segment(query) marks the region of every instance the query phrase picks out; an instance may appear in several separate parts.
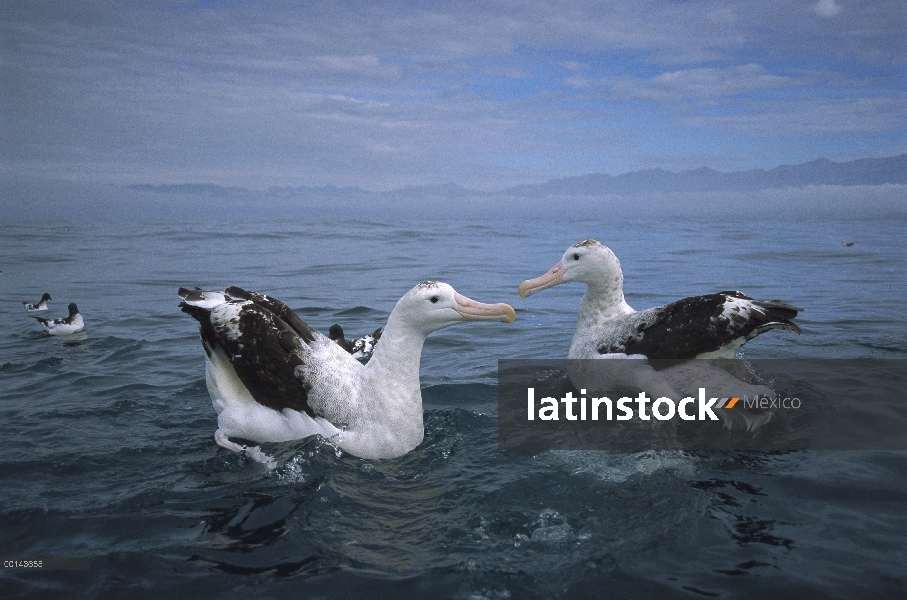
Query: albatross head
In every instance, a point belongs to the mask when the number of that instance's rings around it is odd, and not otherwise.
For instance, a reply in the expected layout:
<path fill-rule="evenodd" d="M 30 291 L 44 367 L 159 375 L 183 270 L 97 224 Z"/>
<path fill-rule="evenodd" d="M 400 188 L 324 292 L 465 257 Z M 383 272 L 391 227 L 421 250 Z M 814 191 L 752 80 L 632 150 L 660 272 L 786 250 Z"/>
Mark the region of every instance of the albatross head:
<path fill-rule="evenodd" d="M 609 248 L 598 241 L 589 239 L 579 242 L 567 249 L 560 261 L 544 274 L 539 277 L 522 282 L 519 287 L 519 294 L 523 298 L 553 286 L 572 281 L 581 282 L 593 286 L 622 287 L 622 273 L 619 260 Z"/>
<path fill-rule="evenodd" d="M 416 286 L 399 300 L 393 312 L 398 314 L 410 325 L 427 334 L 460 322 L 469 321 L 495 321 L 511 323 L 515 320 L 515 313 L 512 307 L 505 303 L 485 304 L 466 297 L 458 293 L 448 284 L 439 282 L 427 281 Z"/>

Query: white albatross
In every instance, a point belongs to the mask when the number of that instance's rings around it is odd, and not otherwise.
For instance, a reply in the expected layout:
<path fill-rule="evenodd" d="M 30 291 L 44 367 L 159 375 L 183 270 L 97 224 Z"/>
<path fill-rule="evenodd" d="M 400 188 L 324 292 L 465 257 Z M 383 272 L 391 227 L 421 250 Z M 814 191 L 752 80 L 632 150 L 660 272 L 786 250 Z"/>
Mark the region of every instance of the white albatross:
<path fill-rule="evenodd" d="M 69 316 L 56 319 L 48 319 L 34 315 L 29 315 L 38 320 L 48 334 L 56 336 L 61 335 L 69 335 L 81 331 L 84 327 L 84 321 L 75 303 L 70 303 L 68 306 Z"/>
<path fill-rule="evenodd" d="M 507 304 L 482 304 L 457 293 L 449 284 L 424 281 L 405 294 L 392 310 L 377 348 L 367 364 L 362 364 L 332 340 L 307 325 L 283 303 L 272 298 L 235 287 L 216 292 L 180 288 L 181 309 L 199 321 L 202 342 L 206 355 L 206 382 L 219 421 L 215 437 L 218 446 L 237 452 L 245 449 L 228 438 L 235 437 L 258 442 L 284 442 L 320 434 L 350 454 L 367 459 L 393 458 L 411 451 L 423 441 L 423 412 L 419 377 L 421 350 L 428 334 L 463 321 L 485 321 L 514 322 L 516 312 Z"/>
<path fill-rule="evenodd" d="M 571 246 L 551 269 L 541 276 L 520 283 L 519 294 L 523 298 L 556 285 L 569 282 L 585 283 L 588 287 L 580 303 L 577 326 L 568 355 L 569 359 L 627 358 L 680 360 L 701 359 L 734 359 L 736 351 L 746 342 L 767 331 L 780 328 L 799 334 L 801 329 L 791 321 L 802 309 L 778 300 L 758 301 L 735 290 L 686 298 L 658 307 L 636 311 L 624 299 L 623 276 L 619 260 L 608 247 L 595 240 L 585 240 Z M 654 383 L 655 393 L 673 398 L 694 393 L 702 380 L 704 362 L 677 364 L 661 372 L 657 378 L 645 362 L 631 361 L 624 370 L 635 370 L 631 383 Z M 742 387 L 742 381 L 722 369 L 707 369 L 709 378 L 719 393 L 742 389 L 762 395 L 771 395 L 772 390 L 766 386 Z"/>

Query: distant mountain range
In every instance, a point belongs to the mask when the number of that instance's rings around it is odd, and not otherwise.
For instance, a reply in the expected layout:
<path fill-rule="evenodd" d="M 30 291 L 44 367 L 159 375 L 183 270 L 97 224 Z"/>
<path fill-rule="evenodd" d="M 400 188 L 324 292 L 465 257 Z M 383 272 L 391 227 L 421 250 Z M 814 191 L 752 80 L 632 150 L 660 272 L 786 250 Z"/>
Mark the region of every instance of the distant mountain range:
<path fill-rule="evenodd" d="M 138 185 L 129 188 L 137 191 L 197 196 L 208 198 L 229 198 L 238 199 L 259 196 L 288 198 L 383 200 L 392 201 L 404 199 L 433 198 L 458 199 L 504 196 L 511 197 L 542 198 L 550 196 L 583 196 L 628 195 L 647 193 L 734 191 L 742 192 L 781 188 L 795 188 L 820 185 L 845 186 L 893 184 L 907 185 L 907 154 L 884 158 L 869 158 L 840 163 L 822 159 L 799 165 L 786 165 L 767 170 L 759 169 L 723 173 L 706 167 L 676 173 L 660 169 L 650 169 L 613 176 L 599 173 L 551 180 L 546 183 L 516 186 L 493 192 L 478 191 L 453 184 L 411 187 L 385 192 L 372 192 L 356 187 L 325 186 L 321 187 L 274 187 L 263 192 L 237 187 L 227 187 L 210 184 Z"/>
<path fill-rule="evenodd" d="M 907 185 L 907 154 L 885 158 L 871 158 L 839 163 L 823 159 L 799 165 L 723 173 L 706 167 L 677 173 L 655 168 L 613 176 L 599 173 L 558 179 L 539 184 L 521 185 L 494 191 L 475 190 L 452 184 L 411 187 L 379 192 L 353 187 L 273 187 L 265 190 L 205 183 L 127 185 L 0 174 L 0 221 L 114 219 L 162 220 L 227 219 L 315 218 L 317 214 L 355 218 L 364 215 L 415 215 L 463 214 L 495 207 L 508 210 L 584 210 L 591 206 L 622 206 L 621 210 L 691 215 L 698 211 L 735 210 L 748 208 L 754 193 L 769 192 L 763 199 L 777 209 L 803 210 L 812 215 L 835 210 L 848 215 L 872 209 L 878 214 L 902 214 L 907 206 L 907 198 L 901 186 Z"/>
<path fill-rule="evenodd" d="M 814 185 L 836 185 L 840 186 L 898 184 L 907 184 L 907 153 L 894 157 L 877 159 L 871 158 L 839 163 L 824 159 L 798 165 L 786 165 L 767 170 L 758 169 L 734 172 L 720 172 L 706 167 L 675 173 L 660 169 L 651 169 L 614 176 L 603 174 L 592 174 L 553 180 L 543 184 L 517 186 L 502 192 L 510 195 L 534 197 L 554 195 L 585 195 L 628 194 L 655 192 L 755 191 L 774 188 L 803 187 Z"/>

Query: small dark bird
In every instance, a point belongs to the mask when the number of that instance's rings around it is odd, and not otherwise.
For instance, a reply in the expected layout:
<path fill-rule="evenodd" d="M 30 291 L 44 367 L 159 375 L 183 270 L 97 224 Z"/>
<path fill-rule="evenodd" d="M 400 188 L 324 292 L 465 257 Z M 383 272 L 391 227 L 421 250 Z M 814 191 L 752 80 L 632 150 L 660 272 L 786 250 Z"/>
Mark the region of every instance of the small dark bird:
<path fill-rule="evenodd" d="M 22 303 L 25 310 L 30 312 L 35 311 L 43 311 L 48 310 L 47 303 L 48 301 L 52 300 L 52 299 L 49 293 L 44 293 L 41 298 L 39 302 L 32 304 L 23 301 Z"/>
<path fill-rule="evenodd" d="M 842 241 L 842 246 L 845 247 L 850 247 L 854 245 L 854 242 L 850 241 Z"/>
<path fill-rule="evenodd" d="M 382 328 L 378 328 L 371 334 L 355 340 L 346 340 L 344 334 L 342 327 L 338 324 L 333 324 L 329 330 L 329 338 L 334 341 L 348 352 L 355 358 L 359 359 L 364 358 L 369 358 L 372 354 L 381 336 Z"/>
<path fill-rule="evenodd" d="M 37 319 L 45 329 L 48 334 L 53 335 L 68 335 L 81 331 L 84 327 L 84 321 L 75 303 L 70 303 L 68 306 L 69 313 L 68 317 L 55 319 L 47 319 L 33 315 L 31 316 Z"/>

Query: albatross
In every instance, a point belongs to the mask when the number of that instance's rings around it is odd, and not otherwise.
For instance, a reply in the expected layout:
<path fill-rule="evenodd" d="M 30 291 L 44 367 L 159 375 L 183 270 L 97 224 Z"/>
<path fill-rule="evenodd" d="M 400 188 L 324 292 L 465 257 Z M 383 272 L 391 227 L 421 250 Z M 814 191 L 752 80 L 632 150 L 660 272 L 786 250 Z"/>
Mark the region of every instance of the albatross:
<path fill-rule="evenodd" d="M 237 452 L 246 449 L 229 438 L 234 437 L 259 442 L 284 442 L 319 434 L 350 454 L 367 459 L 393 458 L 408 453 L 422 442 L 424 433 L 419 373 L 421 353 L 425 338 L 432 332 L 465 321 L 494 321 L 511 323 L 516 319 L 514 309 L 506 304 L 483 304 L 461 295 L 446 283 L 427 281 L 415 286 L 398 301 L 387 321 L 378 347 L 367 364 L 362 364 L 332 340 L 310 327 L 283 303 L 268 296 L 234 287 L 219 291 L 179 288 L 180 308 L 199 322 L 201 339 L 206 356 L 206 383 L 219 420 L 215 440 L 220 447 Z"/>
<path fill-rule="evenodd" d="M 631 358 L 644 359 L 734 359 L 736 351 L 752 338 L 774 329 L 783 329 L 799 334 L 801 329 L 792 321 L 802 309 L 778 300 L 756 300 L 738 291 L 727 291 L 681 299 L 662 306 L 636 311 L 624 299 L 623 276 L 619 260 L 609 248 L 597 240 L 584 240 L 568 248 L 559 261 L 542 276 L 522 282 L 517 290 L 522 298 L 568 281 L 585 283 L 588 287 L 580 303 L 576 330 L 568 354 L 569 359 Z M 655 387 L 656 392 L 675 399 L 694 390 L 703 371 L 691 364 L 676 365 L 662 373 L 660 386 Z M 636 370 L 635 383 L 639 383 L 642 372 L 652 375 L 651 370 L 635 361 L 625 371 Z M 719 375 L 721 370 L 709 369 L 710 378 L 723 380 L 719 385 L 728 390 L 728 378 Z M 759 386 L 751 390 L 763 395 L 773 392 L 769 387 Z"/>

